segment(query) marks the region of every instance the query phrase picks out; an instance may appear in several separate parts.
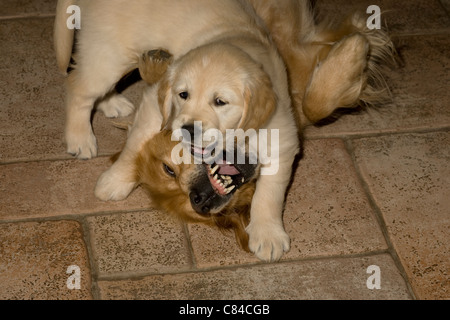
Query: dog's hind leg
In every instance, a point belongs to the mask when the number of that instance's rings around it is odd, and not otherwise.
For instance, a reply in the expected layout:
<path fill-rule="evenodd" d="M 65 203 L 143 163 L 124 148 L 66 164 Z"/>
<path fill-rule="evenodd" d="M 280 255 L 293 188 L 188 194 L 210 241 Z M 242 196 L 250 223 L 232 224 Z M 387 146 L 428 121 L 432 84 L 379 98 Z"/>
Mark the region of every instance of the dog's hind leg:
<path fill-rule="evenodd" d="M 75 156 L 80 159 L 89 159 L 97 156 L 97 146 L 96 139 L 91 126 L 91 117 L 95 102 L 113 90 L 114 86 L 127 71 L 130 67 L 121 61 L 119 61 L 120 55 L 111 54 L 107 56 L 100 57 L 95 52 L 89 51 L 85 52 L 80 52 L 79 58 L 84 57 L 77 62 L 76 67 L 70 72 L 66 81 L 67 98 L 66 103 L 66 116 L 65 139 L 67 146 L 67 152 Z M 116 97 L 112 101 L 108 101 L 108 105 L 114 105 L 122 101 Z M 101 52 L 110 52 L 105 49 Z"/>
<path fill-rule="evenodd" d="M 303 104 L 303 112 L 312 123 L 317 122 L 329 116 L 338 108 L 349 108 L 361 105 L 372 105 L 384 103 L 390 100 L 390 92 L 381 72 L 381 68 L 385 66 L 394 65 L 396 61 L 396 52 L 393 44 L 388 34 L 382 30 L 371 30 L 367 28 L 365 19 L 357 14 L 353 14 L 338 26 L 331 25 L 325 21 L 316 29 L 316 33 L 311 41 L 322 48 L 317 55 L 317 64 L 312 74 L 305 92 Z"/>
<path fill-rule="evenodd" d="M 65 135 L 65 141 L 67 145 L 67 152 L 80 159 L 89 159 L 97 155 L 97 145 L 96 138 L 93 132 L 91 124 L 91 116 L 93 107 L 96 100 L 102 93 L 86 94 L 83 89 L 83 87 L 79 85 L 75 79 L 76 75 L 74 69 L 67 80 L 66 114 Z"/>
<path fill-rule="evenodd" d="M 132 102 L 130 101 L 124 96 L 116 92 L 112 92 L 107 95 L 99 102 L 96 109 L 102 111 L 106 117 L 110 118 L 125 117 L 129 115 L 133 112 L 135 108 Z"/>
<path fill-rule="evenodd" d="M 307 118 L 314 123 L 331 115 L 337 108 L 344 107 L 351 107 L 359 102 L 359 97 L 366 84 L 367 78 L 364 72 L 367 66 L 368 61 L 367 57 L 369 48 L 369 44 L 365 37 L 360 34 L 355 34 L 345 38 L 334 45 L 325 59 L 318 63 L 313 72 L 306 90 L 303 102 L 303 111 Z"/>

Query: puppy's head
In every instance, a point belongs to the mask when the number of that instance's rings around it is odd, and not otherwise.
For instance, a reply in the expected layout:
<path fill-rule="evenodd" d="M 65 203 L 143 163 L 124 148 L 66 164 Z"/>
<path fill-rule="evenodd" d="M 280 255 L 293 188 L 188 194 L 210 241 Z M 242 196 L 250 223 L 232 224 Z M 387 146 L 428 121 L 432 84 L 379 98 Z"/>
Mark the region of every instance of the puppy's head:
<path fill-rule="evenodd" d="M 275 110 L 276 102 L 276 97 L 269 77 L 260 64 L 254 61 L 247 53 L 232 45 L 215 43 L 194 49 L 173 63 L 160 83 L 158 98 L 164 119 L 162 127 L 175 130 L 187 126 L 193 125 L 195 121 L 202 121 L 203 130 L 214 128 L 223 132 L 227 129 L 257 129 L 263 127 Z"/>
<path fill-rule="evenodd" d="M 252 198 L 255 188 L 255 180 L 258 173 L 258 166 L 250 164 L 235 165 L 223 164 L 187 164 L 174 161 L 174 153 L 182 153 L 185 149 L 177 148 L 181 143 L 171 140 L 171 131 L 163 130 L 147 142 L 136 158 L 137 180 L 148 193 L 154 204 L 164 210 L 188 222 L 200 222 L 217 226 L 222 229 L 231 229 L 235 231 L 236 238 L 241 247 L 248 251 L 248 236 L 244 229 L 249 221 L 249 215 Z"/>

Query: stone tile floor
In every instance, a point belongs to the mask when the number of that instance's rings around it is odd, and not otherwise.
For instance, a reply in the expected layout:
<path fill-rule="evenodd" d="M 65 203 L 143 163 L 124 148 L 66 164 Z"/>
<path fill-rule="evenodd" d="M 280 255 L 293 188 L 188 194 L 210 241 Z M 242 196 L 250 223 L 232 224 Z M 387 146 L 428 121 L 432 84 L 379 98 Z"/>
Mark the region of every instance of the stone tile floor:
<path fill-rule="evenodd" d="M 290 252 L 278 263 L 265 264 L 238 249 L 232 236 L 204 226 L 182 224 L 153 209 L 143 192 L 138 189 L 126 201 L 105 203 L 94 198 L 93 189 L 97 178 L 109 165 L 108 156 L 120 149 L 127 136 L 99 113 L 94 117 L 94 126 L 100 145 L 100 157 L 90 161 L 77 161 L 66 155 L 62 138 L 64 121 L 63 98 L 63 78 L 57 71 L 52 45 L 52 27 L 56 0 L 2 0 L 0 7 L 0 299 L 450 299 L 449 269 L 450 265 L 450 89 L 450 5 L 448 0 L 376 0 L 403 57 L 404 66 L 386 72 L 394 99 L 390 105 L 344 116 L 329 126 L 308 128 L 305 133 L 305 150 L 287 198 L 284 221 L 292 240 Z M 374 1 L 318 0 L 323 15 L 341 15 L 356 9 L 363 12 Z M 380 289 L 369 289 L 367 268 L 372 265 L 379 266 Z M 81 277 L 80 289 L 68 290 L 67 281 L 74 273 L 67 269 L 76 265 Z M 137 104 L 141 84 L 126 92 Z"/>

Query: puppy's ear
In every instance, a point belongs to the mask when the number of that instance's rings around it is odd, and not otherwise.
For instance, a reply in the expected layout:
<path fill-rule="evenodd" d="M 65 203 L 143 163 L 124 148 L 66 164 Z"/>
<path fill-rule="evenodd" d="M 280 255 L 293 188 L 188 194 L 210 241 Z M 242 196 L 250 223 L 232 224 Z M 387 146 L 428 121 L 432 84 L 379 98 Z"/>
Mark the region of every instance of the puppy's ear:
<path fill-rule="evenodd" d="M 250 83 L 244 90 L 244 109 L 238 128 L 245 130 L 253 128 L 254 129 L 261 128 L 269 119 L 275 110 L 277 101 L 276 96 L 273 90 L 272 84 L 267 74 L 263 73 Z"/>
<path fill-rule="evenodd" d="M 168 125 L 169 120 L 171 115 L 172 107 L 172 98 L 170 81 L 168 75 L 166 74 L 159 83 L 158 96 L 158 102 L 159 106 L 163 119 L 161 127 L 161 131 L 165 129 Z"/>

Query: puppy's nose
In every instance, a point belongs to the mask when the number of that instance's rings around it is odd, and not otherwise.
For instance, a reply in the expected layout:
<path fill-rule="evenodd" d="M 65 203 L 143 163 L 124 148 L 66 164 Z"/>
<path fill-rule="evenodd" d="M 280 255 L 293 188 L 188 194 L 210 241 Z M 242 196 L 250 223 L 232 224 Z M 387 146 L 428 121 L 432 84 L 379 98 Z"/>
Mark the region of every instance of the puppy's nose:
<path fill-rule="evenodd" d="M 193 208 L 197 213 L 202 214 L 208 214 L 210 210 L 210 207 L 206 204 L 205 204 L 209 198 L 207 194 L 202 192 L 199 193 L 195 191 L 192 191 L 189 196 L 190 198 L 191 204 Z"/>

